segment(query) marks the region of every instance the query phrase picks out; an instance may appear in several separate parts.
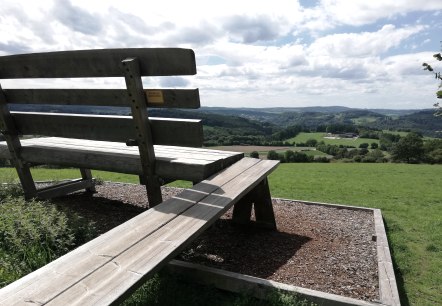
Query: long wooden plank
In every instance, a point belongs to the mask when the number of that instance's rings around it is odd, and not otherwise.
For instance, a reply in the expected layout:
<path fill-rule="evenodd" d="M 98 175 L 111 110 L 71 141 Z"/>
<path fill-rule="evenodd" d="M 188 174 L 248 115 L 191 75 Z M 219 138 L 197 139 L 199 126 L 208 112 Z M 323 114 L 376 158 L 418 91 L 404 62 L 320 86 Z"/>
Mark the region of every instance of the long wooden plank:
<path fill-rule="evenodd" d="M 23 135 L 36 135 L 55 136 L 71 138 L 81 138 L 97 140 L 125 142 L 129 139 L 136 139 L 137 134 L 133 120 L 130 116 L 70 114 L 58 113 L 18 112 L 11 112 L 13 118 L 18 131 Z M 190 119 L 156 118 L 151 117 L 149 121 L 152 127 L 152 136 L 154 144 L 198 147 L 202 146 L 203 138 L 203 133 L 201 120 Z"/>
<path fill-rule="evenodd" d="M 22 104 L 45 104 L 68 105 L 87 105 L 104 106 L 129 107 L 127 89 L 4 89 L 7 103 Z M 190 108 L 195 109 L 200 107 L 199 89 L 145 89 L 146 101 L 148 107 L 157 108 Z"/>
<path fill-rule="evenodd" d="M 157 228 L 162 226 L 193 204 L 185 201 L 173 201 L 174 205 L 164 205 L 149 210 L 133 218 L 128 221 L 96 238 L 45 266 L 29 274 L 17 281 L 8 285 L 0 290 L 0 305 L 22 305 L 27 300 L 30 304 L 37 303 L 42 304 L 47 300 L 55 296 L 58 290 L 62 291 L 69 287 L 84 276 L 84 271 L 87 270 L 93 271 L 99 268 L 109 260 L 109 257 L 93 251 L 95 249 L 107 244 L 125 233 L 129 232 L 140 237 L 139 239 L 154 232 Z M 140 223 L 150 225 L 144 232 L 140 232 L 137 228 Z M 49 286 L 47 282 L 57 283 L 57 286 Z M 123 244 L 120 253 L 128 246 Z M 132 241 L 127 241 L 130 247 Z M 170 204 L 172 200 L 166 201 Z M 151 220 L 148 223 L 144 220 Z M 35 280 L 43 280 L 40 282 Z"/>
<path fill-rule="evenodd" d="M 168 253 L 172 250 L 176 251 L 178 246 L 185 241 L 193 237 L 188 237 L 192 232 L 196 235 L 195 229 L 199 229 L 206 224 L 213 218 L 221 213 L 220 211 L 227 208 L 220 205 L 221 204 L 227 205 L 235 201 L 228 196 L 239 196 L 240 192 L 237 187 L 234 192 L 225 195 L 220 202 L 217 197 L 218 203 L 214 205 L 208 205 L 204 204 L 199 207 L 193 206 L 167 224 L 167 226 L 138 242 L 131 248 L 114 258 L 107 264 L 101 268 L 95 273 L 91 274 L 67 292 L 68 296 L 61 295 L 52 301 L 56 304 L 71 301 L 71 297 L 75 299 L 77 303 L 81 304 L 87 301 L 90 303 L 101 303 L 106 304 L 116 298 L 114 293 L 121 294 L 121 288 L 114 282 L 117 278 L 119 283 L 123 278 L 126 287 L 128 283 L 141 280 L 142 276 L 154 272 L 154 268 L 158 268 L 160 262 L 167 260 L 164 253 Z M 242 176 L 247 176 L 249 181 L 257 178 L 257 172 L 247 170 L 239 175 Z M 102 279 L 98 287 L 100 292 L 91 289 L 92 285 L 97 283 L 97 279 Z M 236 187 L 236 178 L 226 183 Z M 201 187 L 205 190 L 210 184 L 204 183 Z M 226 190 L 225 184 L 221 188 Z M 83 295 L 83 299 L 77 299 Z"/>
<path fill-rule="evenodd" d="M 93 152 L 100 152 L 104 154 L 110 153 L 111 156 L 118 154 L 126 156 L 140 156 L 137 147 L 127 147 L 125 144 L 116 142 L 107 142 L 84 140 L 80 140 L 54 137 L 54 141 L 50 138 L 36 138 L 27 140 L 23 140 L 24 147 L 38 147 L 43 149 L 41 150 L 53 149 L 68 149 L 86 153 Z M 162 160 L 172 162 L 180 162 L 188 159 L 190 163 L 205 163 L 205 164 L 222 159 L 227 159 L 233 156 L 243 156 L 243 154 L 238 152 L 229 152 L 213 150 L 207 150 L 199 148 L 154 145 L 156 158 Z M 54 160 L 54 164 L 58 161 Z"/>
<path fill-rule="evenodd" d="M 31 78 L 64 78 L 87 77 L 114 77 L 123 76 L 119 65 L 124 59 L 131 58 L 137 58 L 140 62 L 140 70 L 142 76 L 160 76 L 183 75 L 191 75 L 196 74 L 196 65 L 194 52 L 190 49 L 168 48 L 132 48 L 130 49 L 108 49 L 86 50 L 67 51 L 12 55 L 0 57 L 0 79 Z"/>
<path fill-rule="evenodd" d="M 113 258 L 124 252 L 133 245 L 156 232 L 158 228 L 163 228 L 180 214 L 184 212 L 208 194 L 235 178 L 238 174 L 255 165 L 259 160 L 245 159 L 220 173 L 210 178 L 203 183 L 197 185 L 195 191 L 186 191 L 177 198 L 171 199 L 141 214 L 60 258 L 46 266 L 32 273 L 0 290 L 0 304 L 13 305 L 13 301 L 20 303 L 26 299 L 42 303 L 54 297 L 54 289 L 61 292 L 84 277 L 84 269 L 95 270 L 103 266 L 103 262 L 113 262 Z M 46 282 L 57 282 L 57 287 L 48 286 Z M 42 282 L 36 282 L 38 278 Z"/>
<path fill-rule="evenodd" d="M 277 163 L 273 161 L 262 161 L 253 167 L 243 172 L 234 179 L 225 184 L 209 195 L 169 222 L 166 226 L 138 242 L 124 252 L 113 258 L 101 268 L 89 274 L 83 279 L 51 301 L 48 305 L 57 305 L 74 302 L 79 305 L 86 303 L 95 304 L 109 304 L 124 298 L 126 292 L 131 286 L 135 287 L 140 284 L 181 251 L 185 245 L 194 239 L 212 224 L 243 195 L 255 187 L 261 179 L 274 169 Z M 247 184 L 241 184 L 247 180 Z"/>
<path fill-rule="evenodd" d="M 127 147 L 123 144 L 119 143 L 92 141 L 60 138 L 38 138 L 23 140 L 21 154 L 26 161 L 37 164 L 53 164 L 70 167 L 89 168 L 101 170 L 140 175 L 142 173 L 137 148 Z M 157 161 L 156 171 L 159 176 L 165 179 L 179 179 L 193 181 L 200 181 L 234 163 L 243 157 L 243 153 L 183 147 L 172 147 L 156 145 L 155 149 Z M 0 143 L 0 157 L 9 158 L 9 153 L 5 144 Z M 74 143 L 69 144 L 70 140 Z"/>
<path fill-rule="evenodd" d="M 99 150 L 113 152 L 123 152 L 132 151 L 136 152 L 136 148 L 127 146 L 123 143 L 115 142 L 95 141 L 83 139 L 75 139 L 56 137 L 43 137 L 39 138 L 35 138 L 23 140 L 23 144 L 34 144 L 52 146 L 65 145 L 70 148 L 74 149 L 89 148 L 93 148 Z M 202 148 L 171 146 L 155 145 L 156 154 L 175 156 L 177 151 L 180 154 L 187 154 L 192 155 L 197 154 L 196 158 L 203 159 L 209 159 L 207 160 L 217 159 L 234 155 L 240 154 L 239 152 Z"/>
<path fill-rule="evenodd" d="M 72 181 L 53 186 L 38 190 L 37 193 L 37 197 L 41 199 L 48 199 L 68 194 L 79 190 L 84 189 L 90 188 L 94 186 L 94 181 L 91 179 L 80 179 Z"/>

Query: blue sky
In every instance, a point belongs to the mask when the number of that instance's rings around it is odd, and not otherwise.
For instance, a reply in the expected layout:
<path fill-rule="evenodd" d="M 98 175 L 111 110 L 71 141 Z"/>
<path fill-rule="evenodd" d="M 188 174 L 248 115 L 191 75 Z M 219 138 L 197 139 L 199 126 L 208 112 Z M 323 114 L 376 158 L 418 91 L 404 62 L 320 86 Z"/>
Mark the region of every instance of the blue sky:
<path fill-rule="evenodd" d="M 422 63 L 427 62 L 437 67 L 442 66 L 431 57 L 435 53 L 440 52 L 442 36 L 442 0 L 380 0 L 264 1 L 191 1 L 160 1 L 110 0 L 106 1 L 66 0 L 13 1 L 3 0 L 0 9 L 0 55 L 36 52 L 79 49 L 142 47 L 179 47 L 195 49 L 198 74 L 194 76 L 165 78 L 145 78 L 145 87 L 199 88 L 202 106 L 249 107 L 286 107 L 339 105 L 362 108 L 429 108 L 437 101 L 435 94 L 438 84 L 429 73 L 422 70 Z M 91 87 L 124 87 L 122 79 L 96 80 L 61 80 L 56 86 Z M 41 87 L 50 86 L 45 82 L 34 83 L 3 80 L 2 88 L 14 88 L 26 86 Z"/>

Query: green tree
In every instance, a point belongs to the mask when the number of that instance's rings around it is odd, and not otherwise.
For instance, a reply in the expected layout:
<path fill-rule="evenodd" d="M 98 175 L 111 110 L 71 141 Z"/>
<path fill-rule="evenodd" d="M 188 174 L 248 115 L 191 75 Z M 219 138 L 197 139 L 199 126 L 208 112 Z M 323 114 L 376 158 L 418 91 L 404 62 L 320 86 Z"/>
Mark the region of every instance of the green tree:
<path fill-rule="evenodd" d="M 272 160 L 277 160 L 279 159 L 279 155 L 276 151 L 272 150 L 270 150 L 267 155 L 267 159 Z"/>
<path fill-rule="evenodd" d="M 306 142 L 306 146 L 311 147 L 315 147 L 317 145 L 318 141 L 315 139 L 308 139 Z"/>
<path fill-rule="evenodd" d="M 362 148 L 366 149 L 370 146 L 369 145 L 368 143 L 361 143 L 359 146 L 359 148 Z"/>
<path fill-rule="evenodd" d="M 392 148 L 392 159 L 395 161 L 405 161 L 408 163 L 415 162 L 419 162 L 423 156 L 424 150 L 422 136 L 416 133 L 410 133 L 406 136 L 401 138 Z"/>
<path fill-rule="evenodd" d="M 439 89 L 442 88 L 442 77 L 441 72 L 435 72 L 432 66 L 427 63 L 423 63 L 422 65 L 424 66 L 424 70 L 428 70 L 430 72 L 434 74 L 436 80 L 440 80 L 441 82 L 439 86 Z M 437 108 L 437 110 L 435 114 L 437 116 L 442 116 L 442 105 L 438 102 L 433 105 Z M 439 61 L 442 61 L 442 57 L 441 53 L 440 53 L 432 55 L 434 58 Z M 436 93 L 437 98 L 442 99 L 442 90 L 438 90 Z"/>
<path fill-rule="evenodd" d="M 259 153 L 256 151 L 254 151 L 250 153 L 250 157 L 253 158 L 259 158 Z"/>
<path fill-rule="evenodd" d="M 378 144 L 378 143 L 373 142 L 372 144 L 371 142 L 370 148 L 373 149 L 377 149 L 379 145 Z"/>

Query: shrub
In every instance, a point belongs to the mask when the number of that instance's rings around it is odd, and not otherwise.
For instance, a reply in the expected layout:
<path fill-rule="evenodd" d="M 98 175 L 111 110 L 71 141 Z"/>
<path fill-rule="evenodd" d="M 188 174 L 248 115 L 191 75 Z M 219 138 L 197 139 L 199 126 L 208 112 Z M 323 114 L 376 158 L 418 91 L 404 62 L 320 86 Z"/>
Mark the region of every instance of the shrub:
<path fill-rule="evenodd" d="M 317 145 L 318 141 L 315 139 L 308 139 L 306 142 L 306 146 L 311 147 L 315 147 Z"/>
<path fill-rule="evenodd" d="M 87 221 L 75 214 L 71 214 L 58 210 L 54 204 L 36 201 L 27 202 L 22 198 L 13 198 L 9 196 L 0 200 L 0 256 L 0 287 L 46 264 L 77 246 L 96 236 L 95 229 L 92 223 Z"/>
<path fill-rule="evenodd" d="M 272 160 L 279 160 L 279 155 L 276 151 L 272 150 L 270 150 L 267 155 L 267 159 Z"/>
<path fill-rule="evenodd" d="M 353 157 L 353 161 L 356 162 L 361 162 L 362 160 L 362 156 L 361 155 L 357 155 Z"/>
<path fill-rule="evenodd" d="M 254 151 L 250 153 L 250 157 L 253 158 L 259 158 L 259 153 L 256 151 Z"/>

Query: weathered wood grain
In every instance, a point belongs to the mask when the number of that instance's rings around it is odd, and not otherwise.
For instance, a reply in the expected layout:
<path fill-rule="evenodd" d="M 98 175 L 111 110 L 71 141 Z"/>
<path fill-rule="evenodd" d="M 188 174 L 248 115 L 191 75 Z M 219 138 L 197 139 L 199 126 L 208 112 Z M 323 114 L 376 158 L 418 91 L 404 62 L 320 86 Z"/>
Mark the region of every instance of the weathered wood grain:
<path fill-rule="evenodd" d="M 124 59 L 121 63 L 121 69 L 125 78 L 133 122 L 136 131 L 135 138 L 139 151 L 142 173 L 140 180 L 146 187 L 150 208 L 162 202 L 162 197 L 159 178 L 155 172 L 155 165 L 156 161 L 154 148 L 153 129 L 149 119 L 146 104 L 146 99 L 143 88 L 140 71 L 140 61 L 136 58 Z M 168 132 L 167 128 L 159 129 L 163 132 Z M 166 136 L 161 136 L 162 140 Z"/>
<path fill-rule="evenodd" d="M 86 105 L 103 106 L 126 107 L 130 107 L 128 93 L 126 89 L 4 89 L 4 93 L 8 104 L 44 104 L 67 105 Z M 144 89 L 145 95 L 145 99 L 147 107 L 158 108 L 190 108 L 195 109 L 200 107 L 199 89 Z M 160 94 L 163 99 L 152 99 L 148 102 L 146 98 L 154 93 Z"/>
<path fill-rule="evenodd" d="M 38 190 L 37 193 L 37 198 L 42 199 L 48 199 L 64 195 L 80 190 L 85 189 L 89 189 L 93 188 L 94 184 L 93 179 L 79 179 L 77 180 L 73 180 L 69 182 L 58 184 L 57 185 Z"/>
<path fill-rule="evenodd" d="M 124 59 L 131 58 L 137 58 L 140 63 L 140 71 L 142 76 L 157 76 L 190 75 L 196 74 L 196 65 L 194 52 L 190 49 L 168 48 L 132 48 L 128 49 L 106 49 L 69 51 L 25 54 L 2 56 L 0 58 L 0 79 L 31 78 L 65 78 L 88 77 L 114 77 L 123 76 L 119 65 Z"/>
<path fill-rule="evenodd" d="M 70 167 L 88 168 L 123 173 L 141 175 L 142 171 L 137 147 L 127 147 L 124 143 L 95 141 L 80 139 L 72 139 L 52 137 L 22 140 L 21 155 L 25 161 L 37 164 L 53 164 Z M 156 172 L 161 178 L 186 180 L 198 182 L 231 165 L 243 157 L 244 153 L 185 147 L 154 145 L 156 157 Z M 9 159 L 10 156 L 5 143 L 0 143 L 0 157 Z"/>
<path fill-rule="evenodd" d="M 30 170 L 29 165 L 22 160 L 20 153 L 21 149 L 21 145 L 19 137 L 19 133 L 14 123 L 13 118 L 7 105 L 7 101 L 1 86 L 0 87 L 0 131 L 5 138 L 8 149 L 8 154 L 10 157 L 11 163 L 15 168 L 24 192 L 25 198 L 29 199 L 36 195 L 36 188 Z"/>
<path fill-rule="evenodd" d="M 129 139 L 137 139 L 138 135 L 135 124 L 130 116 L 102 115 L 71 114 L 57 113 L 21 112 L 11 112 L 16 128 L 21 135 L 31 135 L 54 136 L 60 137 L 109 141 L 121 142 L 125 142 Z M 152 128 L 152 134 L 153 144 L 180 146 L 201 147 L 203 140 L 203 133 L 201 120 L 189 119 L 158 118 L 150 117 L 149 121 Z"/>
<path fill-rule="evenodd" d="M 277 162 L 245 158 L 232 166 L 187 190 L 176 197 L 166 201 L 106 233 L 49 264 L 0 290 L 0 304 L 14 305 L 32 303 L 55 305 L 75 304 L 80 305 L 105 304 L 117 303 L 180 251 L 187 244 L 195 238 L 232 205 L 253 188 L 276 167 Z"/>

